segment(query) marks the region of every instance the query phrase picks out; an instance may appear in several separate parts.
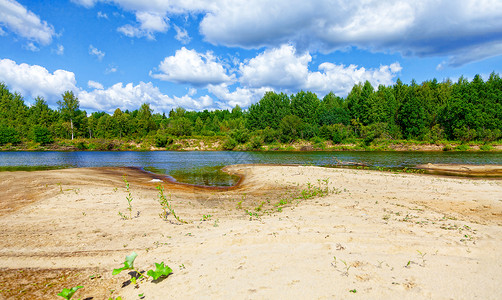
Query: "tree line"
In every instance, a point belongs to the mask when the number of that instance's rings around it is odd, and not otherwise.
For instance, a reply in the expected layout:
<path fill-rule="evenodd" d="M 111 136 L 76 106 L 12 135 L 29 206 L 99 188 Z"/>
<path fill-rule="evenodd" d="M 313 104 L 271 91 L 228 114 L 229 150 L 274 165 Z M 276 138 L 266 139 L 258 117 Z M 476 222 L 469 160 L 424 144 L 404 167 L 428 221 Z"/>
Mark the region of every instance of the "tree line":
<path fill-rule="evenodd" d="M 474 141 L 489 142 L 502 139 L 502 80 L 498 74 L 492 73 L 485 82 L 478 74 L 470 81 L 463 77 L 454 83 L 448 79 L 440 83 L 435 79 L 417 84 L 414 80 L 408 85 L 398 79 L 394 85 L 373 87 L 368 81 L 354 85 L 350 93 L 344 98 L 329 93 L 321 99 L 314 93 L 305 90 L 289 96 L 283 93 L 267 92 L 260 101 L 243 110 L 238 106 L 230 110 L 198 111 L 187 111 L 180 107 L 172 110 L 168 113 L 154 113 L 149 104 L 144 102 L 139 109 L 133 111 L 116 109 L 112 115 L 102 111 L 89 113 L 80 109 L 79 100 L 72 91 L 65 92 L 57 103 L 57 109 L 51 109 L 42 97 L 35 98 L 31 106 L 26 105 L 21 94 L 10 92 L 5 84 L 0 83 L 0 145 L 30 141 L 47 145 L 58 139 L 88 138 L 115 139 L 141 141 L 149 138 L 157 147 L 164 147 L 180 137 L 194 137 L 217 136 L 224 138 L 223 148 L 232 149 L 239 144 L 248 144 L 250 148 L 259 148 L 262 144 L 287 143 L 299 140 L 320 141 L 329 140 L 335 143 L 342 143 L 356 139 L 369 143 L 377 139 L 431 141 L 452 140 L 464 142 Z"/>

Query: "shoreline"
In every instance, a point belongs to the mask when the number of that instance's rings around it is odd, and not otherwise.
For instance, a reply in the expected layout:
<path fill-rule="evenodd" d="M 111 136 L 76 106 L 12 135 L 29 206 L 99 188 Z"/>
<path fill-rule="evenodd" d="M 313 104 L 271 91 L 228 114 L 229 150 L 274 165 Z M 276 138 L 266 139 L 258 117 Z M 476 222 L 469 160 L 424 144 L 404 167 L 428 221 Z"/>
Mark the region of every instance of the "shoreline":
<path fill-rule="evenodd" d="M 22 143 L 18 145 L 6 145 L 0 146 L 0 152 L 17 151 L 253 151 L 276 152 L 311 152 L 324 151 L 328 152 L 349 151 L 374 151 L 407 152 L 441 152 L 445 151 L 462 152 L 502 152 L 502 144 L 492 142 L 489 144 L 477 143 L 473 142 L 466 144 L 455 141 L 445 141 L 434 143 L 429 143 L 421 141 L 391 140 L 383 140 L 377 141 L 368 145 L 364 144 L 362 140 L 350 143 L 338 144 L 334 144 L 330 141 L 326 141 L 319 143 L 314 143 L 310 141 L 299 141 L 291 143 L 277 144 L 266 144 L 262 145 L 258 148 L 252 148 L 246 144 L 240 144 L 232 149 L 224 149 L 222 145 L 226 138 L 222 137 L 207 139 L 201 138 L 189 138 L 176 140 L 172 144 L 165 147 L 156 147 L 150 142 L 146 142 L 138 143 L 130 141 L 116 140 L 96 140 L 88 139 L 60 140 L 52 144 L 42 145 L 35 143 Z"/>

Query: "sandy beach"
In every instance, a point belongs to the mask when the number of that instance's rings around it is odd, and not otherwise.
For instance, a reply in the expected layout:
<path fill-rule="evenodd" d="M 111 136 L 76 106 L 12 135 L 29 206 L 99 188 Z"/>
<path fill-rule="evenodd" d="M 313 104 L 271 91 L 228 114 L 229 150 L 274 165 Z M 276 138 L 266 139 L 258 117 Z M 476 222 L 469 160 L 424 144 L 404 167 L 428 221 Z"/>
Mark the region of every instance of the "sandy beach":
<path fill-rule="evenodd" d="M 0 267 L 3 277 L 0 283 L 0 299 L 57 299 L 56 294 L 64 288 L 82 285 L 73 298 L 90 299 L 138 299 L 140 294 L 146 299 L 490 299 L 501 299 L 502 292 L 502 180 L 442 176 L 300 166 L 233 165 L 225 170 L 244 176 L 239 186 L 229 189 L 210 189 L 159 181 L 159 177 L 135 169 L 119 168 L 88 168 L 25 172 L 0 172 Z M 145 280 L 136 285 L 129 282 L 131 277 L 126 271 L 112 277 L 112 269 L 121 267 L 124 258 L 134 250 L 138 255 L 134 265 L 141 271 L 154 268 L 154 263 L 164 262 L 174 270 L 170 276 L 159 281 Z M 161 184 L 177 215 L 187 224 L 180 223 L 170 214 L 165 221 L 158 215 L 163 211 L 158 201 L 157 184 Z M 132 219 L 123 220 L 118 212 L 128 215 L 124 174 L 128 178 L 132 200 Z"/>

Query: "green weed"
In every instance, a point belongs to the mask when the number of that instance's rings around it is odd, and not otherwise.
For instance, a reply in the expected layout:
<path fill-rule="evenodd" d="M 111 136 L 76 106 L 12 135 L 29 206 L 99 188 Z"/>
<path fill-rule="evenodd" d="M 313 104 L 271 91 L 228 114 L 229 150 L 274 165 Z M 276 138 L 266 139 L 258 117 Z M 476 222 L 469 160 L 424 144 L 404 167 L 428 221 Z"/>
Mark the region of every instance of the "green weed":
<path fill-rule="evenodd" d="M 203 215 L 202 219 L 200 220 L 203 221 L 207 221 L 211 219 L 212 215 L 208 215 L 210 214 L 206 215 Z"/>
<path fill-rule="evenodd" d="M 134 262 L 137 256 L 137 253 L 133 252 L 130 255 L 126 256 L 125 260 L 123 263 L 125 267 L 114 269 L 111 275 L 116 275 L 126 270 L 133 270 L 137 275 L 131 277 L 131 283 L 138 284 L 138 280 L 147 279 L 150 277 L 155 281 L 162 277 L 166 277 L 172 273 L 172 269 L 168 266 L 163 264 L 164 262 L 159 263 L 155 263 L 155 270 L 152 269 L 147 271 L 146 274 L 140 271 L 134 267 Z"/>
<path fill-rule="evenodd" d="M 124 214 L 121 212 L 118 213 L 121 218 L 125 220 L 130 219 L 132 219 L 132 203 L 133 199 L 130 190 L 130 185 L 128 181 L 127 180 L 126 175 L 123 175 L 123 180 L 125 184 L 126 188 L 126 191 L 128 195 L 126 197 L 128 204 L 127 210 L 129 211 L 129 217 L 128 217 Z"/>
<path fill-rule="evenodd" d="M 175 219 L 181 223 L 183 223 L 187 224 L 187 222 L 183 220 L 178 216 L 177 215 L 164 194 L 164 187 L 160 185 L 156 187 L 159 192 L 159 203 L 161 204 L 163 211 L 159 216 L 166 221 L 169 214 L 170 212 L 174 217 Z M 171 195 L 168 196 L 171 198 Z"/>
<path fill-rule="evenodd" d="M 57 295 L 62 297 L 67 300 L 70 300 L 73 296 L 77 290 L 83 288 L 83 286 L 77 286 L 70 289 L 65 288 L 59 293 Z"/>

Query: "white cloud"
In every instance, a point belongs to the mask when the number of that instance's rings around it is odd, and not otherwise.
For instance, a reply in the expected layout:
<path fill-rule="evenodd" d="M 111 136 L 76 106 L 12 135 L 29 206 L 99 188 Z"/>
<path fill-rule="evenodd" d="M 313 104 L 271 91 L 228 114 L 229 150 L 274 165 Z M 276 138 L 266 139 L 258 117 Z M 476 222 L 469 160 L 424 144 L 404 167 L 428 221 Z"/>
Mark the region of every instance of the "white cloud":
<path fill-rule="evenodd" d="M 96 89 L 100 89 L 100 90 L 104 89 L 104 86 L 100 83 L 95 81 L 89 80 L 88 83 L 88 87 L 91 88 Z"/>
<path fill-rule="evenodd" d="M 267 50 L 245 63 L 241 63 L 240 68 L 241 75 L 240 82 L 246 86 L 253 87 L 270 86 L 284 88 L 294 88 L 301 87 L 308 77 L 308 63 L 312 60 L 311 56 L 307 53 L 298 56 L 294 47 L 290 45 L 284 45 L 277 49 Z"/>
<path fill-rule="evenodd" d="M 102 60 L 104 58 L 105 54 L 104 52 L 99 50 L 92 45 L 90 45 L 89 48 L 89 54 L 92 55 L 96 56 L 99 59 L 97 60 Z"/>
<path fill-rule="evenodd" d="M 99 18 L 108 19 L 108 15 L 107 14 L 102 12 L 103 11 L 98 11 L 97 16 Z"/>
<path fill-rule="evenodd" d="M 257 49 L 264 46 L 276 48 L 283 44 L 291 43 L 298 49 L 303 50 L 328 52 L 355 47 L 377 52 L 398 52 L 406 56 L 450 56 L 449 65 L 454 66 L 500 54 L 498 44 L 502 43 L 502 0 L 464 0 L 460 1 L 442 0 L 319 0 L 315 1 L 295 0 L 216 0 L 212 1 L 198 0 L 149 1 L 137 0 L 99 0 L 103 2 L 112 3 L 136 14 L 155 12 L 161 16 L 180 14 L 201 14 L 200 33 L 212 44 Z M 136 37 L 145 31 L 136 26 L 130 25 L 122 28 L 123 32 Z M 87 6 L 91 6 L 96 2 L 92 0 L 73 0 Z M 155 33 L 157 29 L 152 29 L 151 36 Z M 140 25 L 144 22 L 137 18 Z"/>
<path fill-rule="evenodd" d="M 175 39 L 179 41 L 183 44 L 187 44 L 189 43 L 191 39 L 186 29 L 178 27 L 179 26 L 174 25 L 174 28 L 177 34 L 176 33 Z"/>
<path fill-rule="evenodd" d="M 391 85 L 394 81 L 395 76 L 400 72 L 402 68 L 399 63 L 396 62 L 388 66 L 386 65 L 381 66 L 377 69 L 368 69 L 354 65 L 345 66 L 328 63 L 322 63 L 319 67 L 320 72 L 313 72 L 309 74 L 308 79 L 305 85 L 305 88 L 322 94 L 332 91 L 339 95 L 343 96 L 347 95 L 355 84 L 362 82 L 369 81 L 375 88 L 379 85 Z"/>
<path fill-rule="evenodd" d="M 70 0 L 73 2 L 81 5 L 88 8 L 92 7 L 100 0 Z"/>
<path fill-rule="evenodd" d="M 151 73 L 151 76 L 158 79 L 180 83 L 191 84 L 197 86 L 204 86 L 210 84 L 218 84 L 231 81 L 234 76 L 228 76 L 225 69 L 222 64 L 216 61 L 216 57 L 208 51 L 206 54 L 201 54 L 193 50 L 189 50 L 183 47 L 181 49 L 176 51 L 175 55 L 167 57 L 161 62 L 158 68 L 160 72 L 155 74 Z"/>
<path fill-rule="evenodd" d="M 227 84 L 221 84 L 219 85 L 212 85 L 208 86 L 208 91 L 221 101 L 222 101 L 221 108 L 226 109 L 230 109 L 238 105 L 241 107 L 247 107 L 253 103 L 258 102 L 263 96 L 266 92 L 274 89 L 266 87 L 254 88 L 246 88 L 238 87 L 231 93 Z"/>
<path fill-rule="evenodd" d="M 118 71 L 118 68 L 116 66 L 110 65 L 109 65 L 107 69 L 106 67 L 105 74 L 107 74 L 114 73 Z"/>
<path fill-rule="evenodd" d="M 169 29 L 168 23 L 169 19 L 164 14 L 160 13 L 144 12 L 140 11 L 136 13 L 136 17 L 139 27 L 128 24 L 118 28 L 117 30 L 123 34 L 129 37 L 146 37 L 151 40 L 155 39 L 155 33 L 160 32 L 165 32 Z"/>
<path fill-rule="evenodd" d="M 45 45 L 50 44 L 54 35 L 55 35 L 53 27 L 44 21 L 41 21 L 39 17 L 14 0 L 0 0 L 0 26 L 4 27 L 20 36 L 32 41 Z M 3 31 L 0 27 L 0 31 L 3 32 Z"/>
<path fill-rule="evenodd" d="M 25 45 L 25 49 L 26 49 L 33 52 L 38 52 L 40 50 L 33 42 L 29 42 Z"/>
<path fill-rule="evenodd" d="M 63 70 L 57 70 L 51 73 L 43 67 L 38 65 L 18 64 L 16 62 L 9 59 L 0 59 L 0 80 L 6 83 L 11 90 L 19 92 L 24 96 L 30 96 L 33 98 L 39 96 L 46 98 L 48 102 L 54 104 L 61 96 L 66 91 L 77 91 L 76 82 L 74 73 Z"/>
<path fill-rule="evenodd" d="M 58 55 L 63 55 L 64 53 L 64 46 L 60 45 L 57 45 L 57 48 L 53 51 Z"/>
<path fill-rule="evenodd" d="M 381 66 L 377 69 L 367 69 L 353 65 L 346 66 L 325 62 L 319 65 L 317 73 L 309 71 L 309 64 L 312 59 L 311 55 L 307 52 L 303 54 L 296 53 L 296 49 L 291 45 L 284 45 L 277 49 L 267 50 L 239 66 L 241 75 L 239 79 L 243 87 L 255 88 L 264 87 L 271 87 L 277 90 L 294 91 L 302 89 L 310 90 L 319 93 L 326 93 L 333 91 L 340 95 L 346 95 L 350 90 L 354 84 L 368 80 L 375 86 L 381 84 L 388 85 L 393 83 L 393 79 L 401 70 L 399 63 L 395 63 L 388 66 Z"/>
<path fill-rule="evenodd" d="M 99 83 L 95 82 L 89 82 L 89 85 L 97 88 L 91 91 L 81 91 L 78 95 L 80 101 L 81 107 L 99 111 L 105 111 L 111 113 L 117 108 L 124 110 L 128 109 L 133 110 L 137 109 L 144 103 L 149 103 L 151 108 L 158 112 L 164 111 L 165 112 L 173 108 L 180 106 L 191 110 L 209 109 L 213 108 L 214 102 L 211 97 L 206 95 L 198 98 L 194 98 L 188 94 L 181 97 L 171 97 L 162 93 L 159 89 L 150 82 L 147 83 L 141 82 L 137 85 L 130 83 L 124 84 L 121 82 L 117 83 L 106 89 Z"/>

